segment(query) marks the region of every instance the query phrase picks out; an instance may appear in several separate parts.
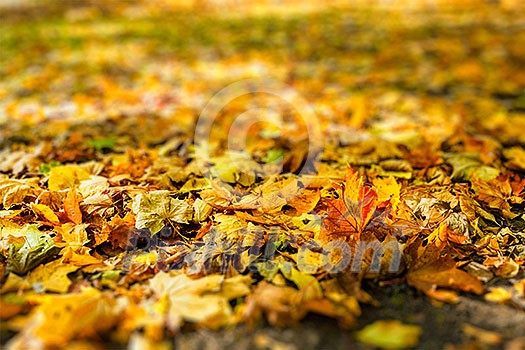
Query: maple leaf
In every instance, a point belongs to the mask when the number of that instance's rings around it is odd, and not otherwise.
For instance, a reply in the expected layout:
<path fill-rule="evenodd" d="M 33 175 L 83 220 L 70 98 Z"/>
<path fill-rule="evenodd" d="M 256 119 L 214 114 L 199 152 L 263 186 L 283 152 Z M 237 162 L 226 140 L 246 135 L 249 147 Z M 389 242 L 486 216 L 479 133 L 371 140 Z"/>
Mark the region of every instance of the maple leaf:
<path fill-rule="evenodd" d="M 63 241 L 65 243 L 75 251 L 81 251 L 83 246 L 87 244 L 90 240 L 86 231 L 86 229 L 90 224 L 84 224 L 76 225 L 72 223 L 66 223 L 56 229 Z"/>
<path fill-rule="evenodd" d="M 167 297 L 169 304 L 167 311 L 169 328 L 178 329 L 185 321 L 194 322 L 214 328 L 228 324 L 233 321 L 233 311 L 228 301 L 247 295 L 250 291 L 251 278 L 247 276 L 239 276 L 227 278 L 221 275 L 210 275 L 197 279 L 192 279 L 184 274 L 168 273 L 161 272 L 149 281 L 149 286 L 158 298 Z"/>
<path fill-rule="evenodd" d="M 427 238 L 428 244 L 424 247 L 422 239 L 418 237 L 409 244 L 405 250 L 405 255 L 409 258 L 408 267 L 408 271 L 406 276 L 408 284 L 420 290 L 429 296 L 442 301 L 453 302 L 457 301 L 457 296 L 453 292 L 436 290 L 439 287 L 454 289 L 481 294 L 484 289 L 480 281 L 475 277 L 462 270 L 457 269 L 456 263 L 450 255 L 446 254 L 445 247 L 446 243 L 445 239 L 448 228 L 447 224 L 444 222 Z"/>
<path fill-rule="evenodd" d="M 9 249 L 8 264 L 7 269 L 19 275 L 23 275 L 37 266 L 53 257 L 59 250 L 54 244 L 52 238 L 47 234 L 38 230 L 35 225 L 28 225 L 24 228 L 25 232 L 24 243 L 21 245 L 12 244 Z"/>
<path fill-rule="evenodd" d="M 156 234 L 165 226 L 166 222 L 187 223 L 192 219 L 192 208 L 187 202 L 170 197 L 171 192 L 164 190 L 159 190 L 137 195 L 134 199 L 133 206 L 133 212 L 137 215 L 136 224 L 136 228 L 140 229 L 145 228 L 149 229 L 152 235 Z"/>
<path fill-rule="evenodd" d="M 325 234 L 328 236 L 340 236 L 345 237 L 354 236 L 355 240 L 361 232 L 362 232 L 372 219 L 378 206 L 378 197 L 377 193 L 373 188 L 364 185 L 364 180 L 359 174 L 350 169 L 345 179 L 345 185 L 340 198 L 334 199 L 327 199 L 323 201 L 327 207 L 327 215 L 323 221 Z"/>
<path fill-rule="evenodd" d="M 108 229 L 110 232 L 108 236 L 108 240 L 115 248 L 119 248 L 124 249 L 130 244 L 130 233 L 135 226 L 135 219 L 132 212 L 130 212 L 122 219 L 119 215 L 115 215 L 108 224 Z"/>
<path fill-rule="evenodd" d="M 484 180 L 476 178 L 472 179 L 472 187 L 476 193 L 479 200 L 487 204 L 491 208 L 501 210 L 505 217 L 512 219 L 519 215 L 510 212 L 511 204 L 522 204 L 525 199 L 519 196 L 522 189 L 521 185 L 515 186 L 516 182 L 512 182 L 515 188 L 511 186 L 508 176 L 501 176 L 492 180 Z"/>
<path fill-rule="evenodd" d="M 389 201 L 393 212 L 396 209 L 400 200 L 400 195 L 401 185 L 397 183 L 396 179 L 391 176 L 384 178 L 375 178 L 373 181 L 374 190 L 376 191 L 378 196 L 377 201 L 381 203 Z"/>
<path fill-rule="evenodd" d="M 213 159 L 215 165 L 212 169 L 221 180 L 231 183 L 239 183 L 245 186 L 251 186 L 255 181 L 255 171 L 251 167 L 250 158 L 245 153 L 239 152 L 232 152 L 230 151 L 228 156 L 221 157 Z"/>
<path fill-rule="evenodd" d="M 68 222 L 59 227 L 56 227 L 57 234 L 57 239 L 62 239 L 61 243 L 56 244 L 64 248 L 59 252 L 62 256 L 62 262 L 72 264 L 78 266 L 83 266 L 96 264 L 100 264 L 102 262 L 95 257 L 89 254 L 91 249 L 85 246 L 90 240 L 86 229 L 90 224 L 82 224 L 76 225 L 72 223 Z"/>
<path fill-rule="evenodd" d="M 287 206 L 292 207 L 294 211 L 293 214 L 299 215 L 309 213 L 315 208 L 320 200 L 320 195 L 318 191 L 308 190 L 302 190 L 298 195 L 287 202 Z M 288 213 L 289 216 L 292 213 Z"/>

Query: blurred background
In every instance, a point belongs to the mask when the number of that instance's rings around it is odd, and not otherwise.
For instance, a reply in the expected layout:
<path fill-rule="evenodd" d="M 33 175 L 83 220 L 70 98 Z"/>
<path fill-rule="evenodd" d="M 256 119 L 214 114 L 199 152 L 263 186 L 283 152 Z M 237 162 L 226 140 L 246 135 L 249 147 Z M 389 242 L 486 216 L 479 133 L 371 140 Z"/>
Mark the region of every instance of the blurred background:
<path fill-rule="evenodd" d="M 524 143 L 525 79 L 525 21 L 523 2 L 518 0 L 484 1 L 465 0 L 299 1 L 219 1 L 215 0 L 109 1 L 96 0 L 86 1 L 0 0 L 0 146 L 6 147 L 21 142 L 32 143 L 34 132 L 43 139 L 54 138 L 89 122 L 93 130 L 82 129 L 84 138 L 120 134 L 117 143 L 129 145 L 154 145 L 162 143 L 178 134 L 190 133 L 206 101 L 225 85 L 243 78 L 266 77 L 287 83 L 302 94 L 314 107 L 328 129 L 331 124 L 380 132 L 396 140 L 410 138 L 418 128 L 424 127 L 430 138 L 445 139 L 456 132 L 455 126 L 469 125 L 474 131 L 493 134 L 506 144 Z"/>

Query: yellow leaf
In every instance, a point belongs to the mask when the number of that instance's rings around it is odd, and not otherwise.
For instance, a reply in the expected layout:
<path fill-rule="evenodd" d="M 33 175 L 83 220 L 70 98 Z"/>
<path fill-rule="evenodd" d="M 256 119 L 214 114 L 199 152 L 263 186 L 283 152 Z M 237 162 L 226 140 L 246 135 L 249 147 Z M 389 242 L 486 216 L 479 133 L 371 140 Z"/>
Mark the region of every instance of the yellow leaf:
<path fill-rule="evenodd" d="M 134 199 L 132 211 L 137 215 L 136 224 L 136 228 L 140 229 L 145 228 L 149 229 L 152 235 L 157 233 L 164 227 L 167 220 L 179 223 L 188 223 L 192 216 L 192 209 L 189 204 L 182 200 L 172 198 L 169 191 L 159 190 L 137 195 Z"/>
<path fill-rule="evenodd" d="M 199 199 L 196 199 L 193 205 L 193 209 L 194 213 L 193 216 L 193 220 L 198 223 L 200 223 L 206 220 L 211 213 L 213 208 L 204 201 L 202 199 L 198 198 Z"/>
<path fill-rule="evenodd" d="M 404 253 L 410 260 L 408 264 L 408 271 L 406 276 L 408 284 L 422 291 L 431 297 L 442 301 L 453 302 L 457 300 L 456 294 L 440 290 L 436 290 L 437 287 L 459 290 L 481 294 L 484 289 L 483 285 L 478 278 L 473 276 L 466 272 L 457 268 L 456 263 L 451 256 L 445 253 L 447 226 L 443 223 L 428 236 L 428 244 L 424 247 L 420 238 L 405 248 Z"/>
<path fill-rule="evenodd" d="M 363 96 L 358 95 L 351 98 L 351 103 L 352 115 L 349 121 L 349 125 L 354 128 L 361 128 L 364 123 L 369 115 L 369 108 L 367 99 Z"/>
<path fill-rule="evenodd" d="M 58 217 L 53 211 L 53 210 L 46 205 L 42 204 L 32 204 L 31 207 L 34 212 L 41 217 L 45 218 L 49 223 L 56 224 L 60 224 L 59 218 Z"/>
<path fill-rule="evenodd" d="M 90 174 L 81 167 L 74 165 L 65 165 L 51 168 L 49 176 L 48 185 L 49 190 L 57 191 L 70 188 L 74 188 L 78 186 L 82 180 L 86 180 L 90 178 Z"/>
<path fill-rule="evenodd" d="M 102 261 L 88 254 L 89 249 L 84 247 L 86 249 L 80 254 L 75 252 L 69 247 L 67 247 L 62 251 L 63 257 L 62 261 L 65 263 L 69 263 L 76 266 L 80 266 L 97 265 L 102 263 Z"/>
<path fill-rule="evenodd" d="M 61 293 L 66 293 L 69 289 L 71 282 L 67 276 L 71 272 L 78 270 L 78 267 L 60 262 L 60 260 L 56 260 L 44 265 L 40 265 L 28 275 L 28 281 L 33 284 L 37 283 L 42 285 L 46 291 Z"/>
<path fill-rule="evenodd" d="M 514 169 L 520 171 L 525 171 L 525 151 L 523 148 L 519 147 L 513 147 L 503 151 L 505 158 L 509 159 L 507 165 L 509 168 Z"/>
<path fill-rule="evenodd" d="M 32 312 L 30 321 L 31 327 L 27 327 L 12 340 L 12 347 L 17 348 L 31 348 L 30 344 L 34 341 L 35 337 L 47 347 L 63 347 L 68 344 L 70 340 L 85 337 L 94 337 L 114 326 L 118 320 L 118 316 L 121 311 L 115 299 L 107 294 L 93 288 L 85 288 L 81 293 L 56 295 L 48 294 L 33 297 L 34 301 L 40 303 Z"/>
<path fill-rule="evenodd" d="M 525 297 L 525 279 L 522 280 L 514 284 L 514 288 L 520 297 L 523 298 Z"/>
<path fill-rule="evenodd" d="M 493 289 L 488 293 L 484 296 L 485 300 L 495 303 L 503 303 L 512 299 L 512 292 L 506 289 L 499 287 Z"/>
<path fill-rule="evenodd" d="M 390 199 L 393 209 L 397 207 L 399 200 L 401 185 L 397 183 L 396 179 L 391 176 L 384 178 L 376 178 L 373 180 L 373 184 L 376 190 L 378 197 L 378 202 L 383 202 Z"/>
<path fill-rule="evenodd" d="M 133 259 L 133 262 L 135 262 L 149 266 L 153 266 L 157 263 L 158 259 L 158 256 L 156 252 L 151 252 L 147 253 L 144 253 L 139 255 Z"/>
<path fill-rule="evenodd" d="M 462 327 L 464 334 L 471 337 L 476 339 L 482 343 L 492 345 L 499 345 L 502 341 L 502 336 L 498 333 L 479 328 L 465 323 Z"/>
<path fill-rule="evenodd" d="M 198 323 L 206 327 L 215 328 L 228 324 L 232 319 L 233 313 L 229 301 L 246 295 L 250 292 L 251 278 L 248 276 L 238 276 L 230 278 L 225 278 L 221 275 L 210 275 L 197 279 L 193 279 L 183 274 L 175 275 L 161 272 L 150 280 L 150 287 L 158 297 L 168 296 L 170 304 L 168 315 L 168 322 L 177 327 L 178 327 L 183 320 Z"/>
<path fill-rule="evenodd" d="M 422 332 L 420 327 L 415 325 L 406 325 L 396 320 L 380 320 L 369 325 L 356 333 L 356 337 L 360 342 L 381 348 L 392 349 L 398 349 L 414 347 L 418 344 L 421 333 Z"/>
<path fill-rule="evenodd" d="M 86 228 L 90 225 L 88 224 L 75 225 L 71 223 L 65 223 L 61 227 L 57 227 L 57 231 L 61 234 L 63 241 L 75 251 L 79 251 L 82 247 L 84 245 L 89 242 L 88 233 L 87 235 Z"/>
<path fill-rule="evenodd" d="M 0 289 L 0 294 L 5 294 L 11 292 L 17 292 L 30 288 L 30 286 L 25 278 L 19 276 L 14 273 L 9 273 L 11 274 L 8 274 L 7 278 L 4 282 L 3 286 Z"/>

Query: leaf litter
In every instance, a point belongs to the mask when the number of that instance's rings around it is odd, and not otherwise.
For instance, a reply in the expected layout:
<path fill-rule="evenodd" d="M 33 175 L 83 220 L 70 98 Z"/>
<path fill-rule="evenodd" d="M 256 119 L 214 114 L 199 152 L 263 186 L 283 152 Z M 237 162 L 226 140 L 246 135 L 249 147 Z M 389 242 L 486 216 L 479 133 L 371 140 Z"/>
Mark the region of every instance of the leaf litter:
<path fill-rule="evenodd" d="M 272 15 L 263 15 L 244 32 L 236 29 L 244 19 L 207 15 L 194 9 L 187 18 L 176 8 L 163 13 L 141 1 L 133 8 L 123 4 L 99 13 L 103 7 L 86 2 L 85 7 L 65 9 L 58 22 L 43 18 L 28 35 L 26 23 L 2 24 L 5 66 L 0 73 L 1 118 L 0 123 L 0 297 L 3 334 L 10 334 L 9 348 L 59 348 L 74 342 L 103 339 L 110 343 L 163 344 L 164 339 L 190 329 L 219 329 L 241 324 L 291 327 L 311 312 L 336 319 L 341 328 L 355 327 L 363 305 L 376 303 L 363 286 L 369 283 L 380 285 L 407 284 L 437 304 L 457 302 L 461 296 L 482 295 L 487 301 L 524 308 L 525 216 L 524 77 L 518 73 L 525 59 L 524 34 L 517 26 L 523 12 L 513 14 L 499 7 L 458 8 L 461 18 L 444 11 L 410 13 L 411 27 L 397 10 L 373 32 L 366 24 L 372 14 L 343 8 L 272 21 Z M 209 156 L 204 167 L 193 133 L 204 105 L 222 87 L 238 79 L 268 77 L 285 82 L 301 93 L 314 108 L 322 131 L 322 149 L 315 149 L 315 162 L 308 163 L 308 129 L 288 107 L 265 96 L 236 98 L 226 105 L 209 136 Z M 421 328 L 385 319 L 369 325 L 354 334 L 360 342 L 384 348 L 416 347 Z M 249 128 L 245 135 L 228 134 L 240 111 L 254 109 L 271 116 Z M 501 344 L 500 335 L 465 323 L 462 331 L 484 344 Z M 181 36 L 179 29 L 189 27 L 191 40 Z M 137 18 L 132 26 L 126 26 L 133 11 Z M 243 148 L 231 142 L 245 136 Z M 271 120 L 283 116 L 278 129 Z M 157 21 L 169 34 L 155 28 Z"/>

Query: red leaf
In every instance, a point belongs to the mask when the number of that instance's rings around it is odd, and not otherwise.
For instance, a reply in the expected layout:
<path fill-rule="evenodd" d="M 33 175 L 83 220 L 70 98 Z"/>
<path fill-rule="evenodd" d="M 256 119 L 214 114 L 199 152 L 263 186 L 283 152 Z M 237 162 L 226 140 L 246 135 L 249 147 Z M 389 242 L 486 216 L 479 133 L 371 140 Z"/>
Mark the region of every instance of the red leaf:
<path fill-rule="evenodd" d="M 376 191 L 372 188 L 364 185 L 363 178 L 357 173 L 349 169 L 349 172 L 345 178 L 345 185 L 340 198 L 323 200 L 327 207 L 327 216 L 324 221 L 324 229 L 327 236 L 341 236 L 345 237 L 352 236 L 357 240 L 359 234 L 363 231 L 374 216 L 378 204 L 377 199 L 378 197 Z"/>

